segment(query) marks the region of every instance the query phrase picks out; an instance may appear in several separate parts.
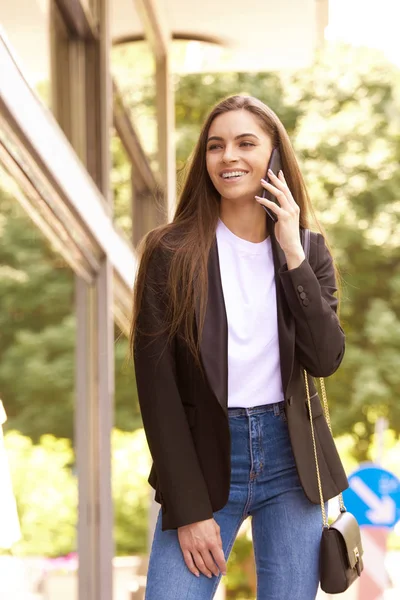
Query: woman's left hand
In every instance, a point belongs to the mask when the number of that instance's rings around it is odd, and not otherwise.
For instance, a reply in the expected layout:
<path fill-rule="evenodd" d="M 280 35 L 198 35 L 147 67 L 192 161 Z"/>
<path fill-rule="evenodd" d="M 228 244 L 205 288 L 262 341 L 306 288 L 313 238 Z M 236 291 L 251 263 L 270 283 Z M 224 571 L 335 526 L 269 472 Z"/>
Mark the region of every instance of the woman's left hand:
<path fill-rule="evenodd" d="M 287 260 L 288 269 L 295 268 L 301 264 L 305 258 L 304 251 L 301 244 L 299 224 L 300 210 L 286 182 L 282 171 L 279 172 L 278 177 L 269 169 L 268 174 L 272 184 L 262 179 L 261 182 L 262 186 L 273 194 L 277 198 L 279 205 L 272 201 L 256 196 L 256 201 L 265 206 L 276 214 L 278 220 L 275 225 L 275 236 L 285 255 Z"/>

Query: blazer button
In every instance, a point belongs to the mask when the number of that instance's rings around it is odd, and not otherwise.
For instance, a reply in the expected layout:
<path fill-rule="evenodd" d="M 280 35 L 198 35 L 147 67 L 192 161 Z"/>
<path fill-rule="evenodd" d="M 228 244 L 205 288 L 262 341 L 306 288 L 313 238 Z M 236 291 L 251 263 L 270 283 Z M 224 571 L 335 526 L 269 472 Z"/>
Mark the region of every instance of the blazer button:
<path fill-rule="evenodd" d="M 298 284 L 297 289 L 299 293 L 303 292 L 304 289 L 303 286 L 299 285 Z"/>
<path fill-rule="evenodd" d="M 303 299 L 305 299 L 307 296 L 305 292 L 301 292 L 300 294 L 300 298 Z"/>
<path fill-rule="evenodd" d="M 304 298 L 302 302 L 304 306 L 308 306 L 309 304 L 309 300 L 308 298 Z"/>

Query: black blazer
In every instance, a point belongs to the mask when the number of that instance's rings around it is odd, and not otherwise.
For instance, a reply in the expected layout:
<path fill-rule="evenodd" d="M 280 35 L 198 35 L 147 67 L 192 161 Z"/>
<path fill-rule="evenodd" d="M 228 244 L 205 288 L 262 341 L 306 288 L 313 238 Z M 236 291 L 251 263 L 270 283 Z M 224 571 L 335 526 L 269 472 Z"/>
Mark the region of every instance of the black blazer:
<path fill-rule="evenodd" d="M 162 504 L 162 529 L 167 530 L 210 518 L 227 503 L 230 486 L 230 437 L 227 403 L 228 358 L 227 351 L 227 320 L 220 274 L 216 240 L 210 253 L 208 302 L 201 346 L 202 370 L 196 363 L 180 335 L 167 344 L 167 334 L 151 335 L 162 329 L 165 317 L 168 258 L 162 250 L 156 250 L 150 261 L 142 304 L 139 313 L 134 358 L 139 401 L 146 435 L 153 461 L 149 482 L 156 491 L 155 500 Z M 329 376 L 338 368 L 344 353 L 345 337 L 336 314 L 337 300 L 334 270 L 331 256 L 320 234 L 311 233 L 310 256 L 297 269 L 288 270 L 284 254 L 275 238 L 272 221 L 269 221 L 275 268 L 281 371 L 289 433 L 299 477 L 306 496 L 317 505 L 319 499 L 311 432 L 302 368 L 315 377 Z M 349 485 L 324 415 L 320 401 L 311 378 L 312 409 L 324 498 L 329 500 Z"/>

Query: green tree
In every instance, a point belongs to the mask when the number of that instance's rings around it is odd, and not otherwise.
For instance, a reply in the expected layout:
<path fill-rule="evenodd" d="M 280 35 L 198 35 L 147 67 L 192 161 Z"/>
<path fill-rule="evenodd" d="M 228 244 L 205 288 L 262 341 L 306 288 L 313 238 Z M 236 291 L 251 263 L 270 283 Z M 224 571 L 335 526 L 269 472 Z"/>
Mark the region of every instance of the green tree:
<path fill-rule="evenodd" d="M 400 361 L 400 245 L 400 206 L 399 199 L 400 173 L 398 167 L 400 159 L 400 72 L 375 53 L 366 50 L 334 47 L 325 52 L 313 68 L 296 76 L 287 88 L 287 99 L 306 108 L 298 122 L 293 141 L 301 157 L 302 167 L 320 219 L 327 229 L 342 275 L 343 288 L 341 314 L 347 340 L 347 349 L 343 365 L 329 383 L 328 391 L 333 401 L 335 432 L 352 432 L 355 441 L 354 454 L 361 460 L 368 458 L 368 450 L 377 416 L 386 416 L 395 431 L 400 432 L 400 371 L 396 366 Z"/>
<path fill-rule="evenodd" d="M 76 528 L 78 495 L 76 481 L 71 469 L 74 457 L 70 442 L 65 439 L 57 439 L 51 435 L 42 436 L 40 444 L 34 445 L 29 437 L 21 436 L 18 432 L 12 431 L 5 436 L 5 440 L 21 527 L 21 539 L 13 548 L 14 554 L 36 556 L 40 555 L 53 557 L 67 554 L 76 548 Z"/>
<path fill-rule="evenodd" d="M 39 555 L 54 557 L 68 554 L 77 549 L 76 532 L 78 493 L 74 452 L 70 440 L 57 438 L 51 435 L 43 435 L 37 444 L 33 444 L 31 439 L 15 431 L 8 431 L 5 440 L 21 527 L 21 540 L 13 546 L 13 554 L 28 556 Z M 147 515 L 149 495 L 149 489 L 146 483 L 150 465 L 150 460 L 143 428 L 131 433 L 114 430 L 112 438 L 113 458 L 113 495 L 115 520 L 114 535 L 117 555 L 145 553 L 147 548 Z"/>
<path fill-rule="evenodd" d="M 9 424 L 36 438 L 42 433 L 53 433 L 60 437 L 69 436 L 72 432 L 74 320 L 72 316 L 73 296 L 73 277 L 63 260 L 51 249 L 14 199 L 0 190 L 1 200 L 0 227 L 0 320 L 1 339 L 0 354 L 0 390 L 9 418 Z"/>
<path fill-rule="evenodd" d="M 49 245 L 24 212 L 18 202 L 4 192 L 0 187 L 0 329 L 1 333 L 0 356 L 0 392 L 8 414 L 7 429 L 16 429 L 36 440 L 44 433 L 72 439 L 75 389 L 75 356 L 76 322 L 74 314 L 74 276 L 66 263 Z M 133 430 L 141 426 L 132 364 L 127 363 L 128 345 L 116 327 L 115 337 L 116 401 L 116 425 L 123 430 Z"/>
<path fill-rule="evenodd" d="M 132 433 L 122 432 L 114 429 L 112 441 L 113 453 L 113 491 L 115 524 L 114 535 L 118 555 L 138 554 L 147 552 L 148 518 L 148 509 L 151 490 L 147 482 L 151 462 L 144 431 L 143 429 L 139 429 Z"/>

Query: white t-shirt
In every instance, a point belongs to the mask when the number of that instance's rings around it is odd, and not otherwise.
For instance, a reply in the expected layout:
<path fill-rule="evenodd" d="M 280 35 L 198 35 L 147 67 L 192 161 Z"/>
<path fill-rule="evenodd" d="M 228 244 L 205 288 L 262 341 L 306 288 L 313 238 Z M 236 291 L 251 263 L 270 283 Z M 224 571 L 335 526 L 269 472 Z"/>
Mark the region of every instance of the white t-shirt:
<path fill-rule="evenodd" d="M 216 232 L 222 284 L 228 323 L 228 407 L 252 407 L 284 400 L 281 378 L 274 265 L 270 237 L 259 243 L 253 243 L 238 237 L 229 230 L 220 219 Z"/>

